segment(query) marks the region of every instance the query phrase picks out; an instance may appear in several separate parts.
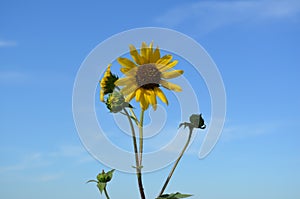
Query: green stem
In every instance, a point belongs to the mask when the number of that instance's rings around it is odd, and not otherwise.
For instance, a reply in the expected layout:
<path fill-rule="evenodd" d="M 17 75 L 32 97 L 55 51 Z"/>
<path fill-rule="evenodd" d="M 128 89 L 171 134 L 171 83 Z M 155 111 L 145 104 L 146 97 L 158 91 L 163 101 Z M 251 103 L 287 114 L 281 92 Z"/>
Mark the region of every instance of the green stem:
<path fill-rule="evenodd" d="M 142 164 L 143 148 L 143 127 L 144 115 L 144 111 L 142 108 L 140 115 L 139 130 L 139 156 L 140 154 L 139 161 L 140 161 L 139 164 L 142 168 Z"/>
<path fill-rule="evenodd" d="M 161 196 L 165 190 L 174 172 L 178 164 L 187 148 L 190 142 L 192 134 L 193 128 L 191 127 L 189 128 L 190 132 L 189 130 L 189 135 L 186 143 L 180 154 L 170 172 L 161 190 L 159 194 L 159 196 Z"/>
<path fill-rule="evenodd" d="M 133 124 L 130 116 L 127 110 L 125 108 L 123 109 L 127 117 L 130 124 L 131 129 L 132 133 L 133 144 L 134 148 L 135 155 L 136 167 L 136 173 L 138 182 L 139 190 L 141 197 L 141 199 L 145 199 L 144 189 L 143 187 L 141 171 L 141 167 L 139 162 L 138 151 L 136 136 Z"/>
<path fill-rule="evenodd" d="M 129 109 L 132 116 L 133 117 L 135 122 L 137 126 L 139 126 L 139 122 L 132 108 Z"/>
<path fill-rule="evenodd" d="M 130 109 L 130 112 L 132 116 L 133 117 L 135 122 L 137 126 L 139 125 L 139 121 L 138 121 L 136 116 L 132 108 L 128 108 Z M 119 91 L 121 90 L 118 86 L 114 87 Z M 120 113 L 126 115 L 124 113 L 120 112 Z"/>
<path fill-rule="evenodd" d="M 137 169 L 139 167 L 139 163 L 138 150 L 136 136 L 133 124 L 129 114 L 127 110 L 124 107 L 123 111 L 124 109 L 125 114 L 127 117 L 130 124 L 131 129 L 132 133 L 132 138 L 134 149 L 136 164 Z"/>
<path fill-rule="evenodd" d="M 110 198 L 107 191 L 106 187 L 105 186 L 104 191 L 105 195 L 107 199 L 111 199 Z"/>

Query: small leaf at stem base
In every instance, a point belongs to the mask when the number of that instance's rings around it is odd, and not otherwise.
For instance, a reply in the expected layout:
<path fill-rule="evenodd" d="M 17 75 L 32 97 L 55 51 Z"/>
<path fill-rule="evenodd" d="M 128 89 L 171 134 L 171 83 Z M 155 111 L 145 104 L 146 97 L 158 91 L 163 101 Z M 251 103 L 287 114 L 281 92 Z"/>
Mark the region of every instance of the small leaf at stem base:
<path fill-rule="evenodd" d="M 175 199 L 186 198 L 191 196 L 193 195 L 187 194 L 182 194 L 178 192 L 174 193 L 168 194 L 164 194 L 156 198 L 157 199 Z"/>

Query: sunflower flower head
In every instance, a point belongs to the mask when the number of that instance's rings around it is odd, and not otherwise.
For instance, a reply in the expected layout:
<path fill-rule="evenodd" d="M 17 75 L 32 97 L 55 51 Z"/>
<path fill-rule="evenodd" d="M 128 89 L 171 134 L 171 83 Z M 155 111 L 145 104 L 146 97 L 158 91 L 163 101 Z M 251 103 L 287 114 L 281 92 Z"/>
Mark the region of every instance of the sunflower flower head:
<path fill-rule="evenodd" d="M 134 98 L 140 103 L 140 107 L 144 110 L 148 109 L 151 104 L 153 108 L 155 111 L 157 106 L 157 101 L 156 97 L 166 104 L 168 104 L 168 101 L 165 95 L 161 89 L 161 87 L 178 92 L 182 91 L 181 87 L 166 80 L 177 77 L 183 74 L 183 70 L 174 70 L 173 67 L 179 62 L 176 60 L 172 60 L 172 55 L 168 54 L 162 57 L 161 58 L 159 47 L 153 48 L 153 42 L 151 42 L 149 46 L 144 42 L 143 42 L 139 53 L 133 45 L 129 46 L 130 50 L 130 54 L 133 60 L 125 58 L 119 57 L 118 60 L 119 64 L 122 66 L 120 70 L 126 77 L 118 79 L 115 83 L 116 86 L 122 86 L 121 93 L 126 96 L 125 101 L 130 102 Z"/>
<path fill-rule="evenodd" d="M 112 74 L 110 69 L 111 65 L 112 64 L 109 64 L 105 73 L 103 77 L 100 82 L 101 91 L 100 92 L 100 101 L 105 102 L 104 97 L 106 94 L 113 93 L 115 86 L 114 82 L 118 80 L 118 77 L 116 75 Z"/>

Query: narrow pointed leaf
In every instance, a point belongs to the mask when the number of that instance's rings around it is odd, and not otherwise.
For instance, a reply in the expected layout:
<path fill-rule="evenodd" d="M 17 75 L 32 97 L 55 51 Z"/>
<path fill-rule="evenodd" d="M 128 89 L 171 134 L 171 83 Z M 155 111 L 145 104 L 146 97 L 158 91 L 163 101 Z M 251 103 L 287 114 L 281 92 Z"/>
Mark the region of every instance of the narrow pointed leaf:
<path fill-rule="evenodd" d="M 191 196 L 193 195 L 187 194 L 182 194 L 178 192 L 174 193 L 168 194 L 164 194 L 160 196 L 157 198 L 155 199 L 177 199 L 186 198 Z"/>
<path fill-rule="evenodd" d="M 98 183 L 98 181 L 94 180 L 90 180 L 85 183 L 95 182 Z"/>

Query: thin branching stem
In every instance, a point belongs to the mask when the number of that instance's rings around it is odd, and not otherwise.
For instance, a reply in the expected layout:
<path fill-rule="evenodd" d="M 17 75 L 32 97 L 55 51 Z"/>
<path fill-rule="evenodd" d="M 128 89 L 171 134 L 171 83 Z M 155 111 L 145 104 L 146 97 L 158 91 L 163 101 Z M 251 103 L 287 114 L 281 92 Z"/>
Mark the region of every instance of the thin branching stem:
<path fill-rule="evenodd" d="M 160 197 L 164 192 L 174 172 L 178 164 L 187 148 L 190 142 L 192 134 L 193 129 L 191 126 L 189 129 L 189 133 L 187 141 L 179 156 L 176 161 L 171 170 L 162 188 L 159 194 Z"/>

